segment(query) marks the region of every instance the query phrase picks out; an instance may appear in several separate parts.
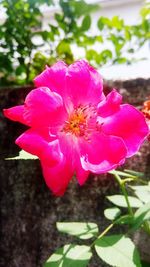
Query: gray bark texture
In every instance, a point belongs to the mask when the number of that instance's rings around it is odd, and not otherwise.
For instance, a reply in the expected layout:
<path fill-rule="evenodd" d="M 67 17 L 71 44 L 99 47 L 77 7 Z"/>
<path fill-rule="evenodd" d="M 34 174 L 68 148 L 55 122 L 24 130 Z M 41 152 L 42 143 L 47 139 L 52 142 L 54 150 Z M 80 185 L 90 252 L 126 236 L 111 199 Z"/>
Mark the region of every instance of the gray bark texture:
<path fill-rule="evenodd" d="M 107 174 L 99 176 L 90 175 L 89 179 L 85 185 L 80 187 L 74 178 L 71 182 L 64 196 L 60 198 L 54 197 L 46 186 L 42 174 L 40 164 L 38 160 L 5 160 L 5 158 L 17 156 L 19 149 L 14 142 L 17 137 L 27 128 L 19 123 L 16 123 L 5 119 L 1 111 L 0 116 L 0 203 L 1 207 L 0 250 L 0 267 L 42 267 L 47 258 L 58 248 L 70 242 L 77 242 L 74 238 L 58 233 L 56 229 L 56 221 L 88 221 L 98 223 L 101 233 L 110 222 L 104 219 L 103 212 L 105 208 L 111 206 L 104 196 L 120 192 L 112 176 Z M 132 104 L 140 108 L 150 94 L 150 80 L 136 79 L 137 80 L 109 82 L 104 86 L 107 94 L 113 87 L 117 88 L 123 95 L 124 101 Z M 127 160 L 124 167 L 139 171 L 145 172 L 145 177 L 150 178 L 150 159 L 149 144 L 147 140 L 142 146 L 139 153 L 130 159 Z M 22 104 L 26 95 L 31 89 L 30 87 L 0 89 L 0 109 L 11 107 L 15 105 Z M 137 244 L 140 248 L 141 255 L 150 261 L 150 238 L 144 236 L 140 233 L 134 237 Z M 107 267 L 108 265 L 104 263 L 95 255 L 93 260 L 90 262 L 89 267 Z M 122 233 L 124 228 L 115 228 L 112 232 Z M 86 244 L 86 242 L 79 242 L 81 244 Z"/>

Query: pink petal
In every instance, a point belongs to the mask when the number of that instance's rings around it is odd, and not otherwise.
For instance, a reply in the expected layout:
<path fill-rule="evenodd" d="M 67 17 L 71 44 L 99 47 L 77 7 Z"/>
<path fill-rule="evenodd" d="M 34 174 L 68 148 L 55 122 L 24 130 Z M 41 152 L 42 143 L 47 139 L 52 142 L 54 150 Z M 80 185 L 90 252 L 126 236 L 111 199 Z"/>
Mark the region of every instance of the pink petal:
<path fill-rule="evenodd" d="M 105 99 L 98 104 L 98 112 L 99 116 L 104 117 L 110 116 L 111 115 L 118 111 L 119 111 L 121 102 L 122 102 L 122 97 L 114 88 L 107 96 Z"/>
<path fill-rule="evenodd" d="M 146 124 L 145 119 L 142 113 L 132 106 L 127 104 L 125 104 L 120 106 L 120 111 L 109 117 L 105 118 L 101 127 L 102 127 L 102 131 L 106 134 L 114 135 L 122 138 L 128 150 L 128 152 L 127 156 L 129 157 L 136 153 L 138 150 L 141 144 L 144 140 L 146 137 L 148 133 L 148 128 Z"/>
<path fill-rule="evenodd" d="M 83 185 L 85 183 L 89 176 L 90 172 L 89 170 L 82 169 L 84 168 L 82 166 L 80 161 L 80 164 L 77 166 L 76 164 L 76 177 L 80 185 Z"/>
<path fill-rule="evenodd" d="M 45 165 L 52 166 L 63 160 L 63 156 L 60 150 L 59 141 L 57 140 L 53 140 L 48 142 L 40 135 L 32 130 L 28 130 L 19 137 L 17 138 L 16 143 L 19 146 L 24 150 L 27 152 L 37 156 L 43 161 Z"/>
<path fill-rule="evenodd" d="M 43 162 L 41 162 L 43 170 L 43 175 L 45 179 L 47 186 L 51 189 L 54 194 L 58 196 L 62 196 L 64 193 L 73 175 L 72 167 L 70 166 L 70 162 L 69 162 L 65 160 L 64 161 L 60 163 L 53 167 L 49 167 Z"/>
<path fill-rule="evenodd" d="M 82 166 L 86 171 L 90 171 L 94 173 L 104 173 L 115 168 L 121 164 L 126 156 L 127 152 L 126 148 L 122 139 L 114 136 L 109 136 L 102 134 L 104 133 L 94 132 L 89 141 L 82 140 L 80 143 L 81 162 Z"/>
<path fill-rule="evenodd" d="M 68 162 L 71 162 L 71 166 L 72 166 L 73 173 L 75 173 L 78 181 L 80 185 L 83 185 L 87 179 L 89 175 L 89 171 L 85 171 L 82 167 L 80 160 L 80 157 L 78 143 L 78 139 L 74 136 L 71 134 L 59 134 L 59 139 L 61 150 L 65 156 Z"/>
<path fill-rule="evenodd" d="M 64 95 L 65 87 L 65 81 L 67 69 L 67 65 L 62 61 L 57 62 L 57 63 L 50 67 L 46 67 L 46 70 L 45 70 L 39 75 L 34 79 L 34 82 L 37 87 L 45 86 L 51 89 L 51 90 L 56 92 L 62 96 Z"/>
<path fill-rule="evenodd" d="M 24 109 L 24 105 L 18 105 L 20 106 L 11 107 L 13 108 L 5 109 L 3 110 L 4 114 L 4 116 L 14 121 L 15 121 L 28 125 L 28 124 L 24 117 L 23 118 Z"/>
<path fill-rule="evenodd" d="M 75 169 L 76 177 L 80 185 L 83 185 L 85 183 L 89 176 L 90 172 L 87 170 L 83 169 L 82 164 L 81 166 L 80 155 L 76 150 L 75 157 Z"/>
<path fill-rule="evenodd" d="M 33 127 L 42 127 L 47 125 L 50 126 L 54 126 L 52 127 L 59 125 L 64 122 L 66 114 L 63 104 L 63 101 L 60 95 L 54 92 L 51 92 L 49 88 L 44 87 L 40 87 L 42 88 L 35 89 L 30 92 L 27 96 L 25 100 L 24 119 Z"/>
<path fill-rule="evenodd" d="M 72 64 L 68 67 L 68 72 L 66 78 L 67 94 L 70 98 L 74 105 L 76 107 L 80 105 L 84 105 L 92 103 L 92 105 L 98 104 L 99 101 L 103 99 L 103 92 L 102 94 L 103 86 L 102 79 L 99 73 L 93 68 L 84 60 L 79 60 Z"/>

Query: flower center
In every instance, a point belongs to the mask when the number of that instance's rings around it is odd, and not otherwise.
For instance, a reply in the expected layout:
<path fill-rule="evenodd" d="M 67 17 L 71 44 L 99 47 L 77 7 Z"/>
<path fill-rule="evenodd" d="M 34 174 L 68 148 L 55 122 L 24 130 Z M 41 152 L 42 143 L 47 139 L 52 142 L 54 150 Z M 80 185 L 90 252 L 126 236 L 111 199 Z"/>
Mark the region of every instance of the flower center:
<path fill-rule="evenodd" d="M 69 132 L 77 136 L 83 136 L 86 128 L 86 117 L 84 113 L 79 111 L 80 110 L 75 110 L 75 112 L 69 117 L 69 121 L 66 121 L 65 123 L 64 130 L 65 132 Z"/>
<path fill-rule="evenodd" d="M 91 127 L 93 128 L 93 118 L 94 120 L 94 124 L 95 126 L 96 119 L 96 115 L 95 108 L 92 107 L 88 105 L 88 106 L 83 107 L 79 107 L 76 109 L 74 111 L 69 117 L 69 120 L 67 121 L 65 121 L 65 125 L 64 126 L 63 131 L 67 133 L 67 132 L 79 137 L 80 136 L 84 136 L 86 137 L 89 132 Z"/>

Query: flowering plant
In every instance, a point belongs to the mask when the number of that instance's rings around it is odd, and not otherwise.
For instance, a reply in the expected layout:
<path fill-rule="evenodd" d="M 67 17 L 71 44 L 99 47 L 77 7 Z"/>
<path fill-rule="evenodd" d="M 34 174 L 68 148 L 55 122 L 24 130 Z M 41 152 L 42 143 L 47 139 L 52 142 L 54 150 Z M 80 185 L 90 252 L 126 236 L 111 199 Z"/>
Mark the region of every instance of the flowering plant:
<path fill-rule="evenodd" d="M 149 222 L 150 216 L 150 184 L 138 186 L 129 186 L 137 197 L 129 196 L 126 189 L 126 184 L 130 182 L 137 181 L 144 182 L 141 178 L 142 174 L 131 171 L 122 172 L 114 170 L 124 163 L 126 158 L 128 158 L 135 154 L 144 140 L 149 135 L 149 130 L 143 114 L 131 105 L 121 103 L 122 99 L 121 95 L 114 89 L 106 96 L 104 95 L 102 79 L 99 73 L 84 60 L 80 60 L 68 66 L 62 60 L 51 67 L 47 67 L 40 75 L 35 78 L 35 84 L 38 88 L 33 90 L 27 95 L 24 105 L 17 106 L 4 110 L 4 115 L 11 120 L 18 121 L 26 125 L 29 129 L 19 137 L 17 138 L 16 142 L 23 150 L 37 156 L 41 162 L 44 177 L 48 187 L 52 190 L 55 195 L 63 195 L 71 178 L 75 174 L 80 185 L 84 184 L 88 177 L 90 172 L 98 174 L 108 172 L 114 175 L 121 188 L 123 195 L 108 196 L 107 198 L 114 206 L 105 210 L 104 215 L 111 222 L 101 234 L 99 232 L 97 224 L 89 222 L 71 222 L 73 223 L 61 222 L 57 223 L 57 229 L 61 232 L 75 236 L 81 239 L 95 238 L 91 245 L 83 245 L 69 244 L 57 250 L 47 261 L 44 265 L 45 267 L 78 266 L 83 267 L 87 266 L 92 256 L 92 249 L 94 247 L 99 257 L 110 265 L 120 267 L 126 266 L 133 267 L 141 267 L 146 266 L 141 261 L 137 250 L 129 235 L 135 230 L 141 227 L 150 235 L 150 226 Z M 127 234 L 106 235 L 114 226 L 127 224 L 129 228 Z M 144 113 L 146 116 L 149 110 L 146 102 Z M 128 209 L 128 213 L 122 213 L 121 207 Z"/>
<path fill-rule="evenodd" d="M 104 95 L 102 79 L 99 73 L 84 60 L 80 60 L 68 66 L 64 62 L 60 61 L 51 67 L 49 67 L 33 80 L 38 88 L 33 90 L 27 95 L 24 105 L 17 106 L 4 110 L 5 116 L 11 120 L 18 121 L 28 126 L 30 128 L 16 140 L 16 144 L 26 151 L 40 158 L 45 180 L 48 186 L 55 195 L 63 195 L 70 180 L 75 173 L 79 184 L 83 185 L 87 179 L 90 172 L 99 174 L 107 172 L 116 168 L 125 162 L 125 159 L 135 154 L 146 137 L 149 131 L 144 117 L 142 113 L 132 106 L 128 104 L 121 104 L 122 97 L 115 89 L 106 96 Z"/>
<path fill-rule="evenodd" d="M 122 96 L 114 90 L 105 97 L 103 91 L 102 79 L 98 72 L 93 68 L 84 60 L 81 60 L 76 62 L 68 67 L 62 62 L 57 63 L 50 68 L 46 68 L 44 72 L 35 78 L 35 84 L 38 88 L 31 91 L 25 99 L 25 104 L 4 110 L 5 116 L 13 120 L 26 124 L 30 128 L 15 141 L 19 146 L 26 151 L 39 157 L 43 168 L 43 173 L 47 184 L 56 195 L 61 195 L 63 194 L 70 179 L 75 172 L 81 186 L 86 180 L 90 171 L 94 173 L 103 173 L 113 169 L 124 163 L 125 158 L 131 156 L 136 153 L 140 145 L 148 134 L 148 127 L 142 114 L 132 106 L 127 104 L 121 105 Z"/>

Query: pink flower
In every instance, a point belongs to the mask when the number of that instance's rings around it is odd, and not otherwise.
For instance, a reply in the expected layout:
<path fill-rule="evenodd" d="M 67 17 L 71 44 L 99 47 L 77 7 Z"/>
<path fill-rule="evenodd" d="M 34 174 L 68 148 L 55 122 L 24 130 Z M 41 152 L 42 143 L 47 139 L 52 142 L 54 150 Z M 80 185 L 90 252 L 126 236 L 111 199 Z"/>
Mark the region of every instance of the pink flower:
<path fill-rule="evenodd" d="M 115 168 L 124 163 L 125 159 L 135 154 L 148 133 L 148 128 L 143 115 L 139 111 L 129 104 L 121 104 L 122 99 L 121 95 L 114 90 L 105 97 L 103 91 L 102 79 L 98 72 L 84 60 L 80 60 L 69 66 L 60 61 L 51 67 L 47 67 L 40 75 L 35 78 L 35 84 L 38 88 L 33 90 L 27 95 L 24 105 L 17 106 L 4 110 L 5 116 L 10 119 L 25 124 L 30 128 L 16 140 L 16 144 L 26 151 L 39 157 L 43 170 L 43 174 L 48 187 L 57 195 L 63 195 L 71 178 L 75 174 L 80 185 L 84 184 L 87 179 L 90 171 L 98 174 L 107 172 Z"/>

